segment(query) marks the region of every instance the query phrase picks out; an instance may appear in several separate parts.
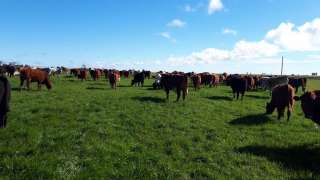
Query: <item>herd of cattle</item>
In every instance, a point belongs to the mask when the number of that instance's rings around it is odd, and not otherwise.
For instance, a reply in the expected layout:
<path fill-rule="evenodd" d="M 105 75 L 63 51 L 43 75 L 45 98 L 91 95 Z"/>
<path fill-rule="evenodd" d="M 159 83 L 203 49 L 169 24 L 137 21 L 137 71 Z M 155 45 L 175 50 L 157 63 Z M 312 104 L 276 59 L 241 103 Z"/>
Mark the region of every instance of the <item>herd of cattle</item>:
<path fill-rule="evenodd" d="M 276 108 L 278 113 L 278 119 L 284 116 L 285 109 L 287 108 L 287 119 L 289 120 L 295 101 L 301 100 L 301 106 L 306 118 L 310 119 L 320 125 L 320 90 L 316 91 L 306 92 L 307 79 L 303 77 L 271 76 L 245 75 L 234 74 L 230 75 L 226 73 L 221 74 L 203 73 L 198 74 L 191 72 L 190 73 L 176 72 L 169 73 L 163 72 L 151 73 L 151 71 L 144 71 L 126 70 L 120 71 L 112 69 L 96 69 L 76 68 L 70 69 L 62 67 L 52 68 L 33 68 L 26 66 L 17 67 L 8 65 L 2 65 L 0 69 L 1 74 L 0 79 L 0 127 L 6 127 L 6 114 L 9 110 L 10 92 L 10 83 L 4 74 L 10 77 L 17 75 L 20 77 L 20 91 L 26 83 L 27 88 L 30 89 L 30 82 L 37 82 L 39 90 L 43 84 L 49 89 L 53 88 L 49 77 L 64 74 L 76 77 L 82 81 L 87 80 L 90 76 L 95 82 L 104 76 L 109 81 L 111 88 L 117 89 L 117 85 L 121 78 L 132 78 L 131 86 L 144 86 L 144 82 L 145 78 L 154 78 L 153 89 L 164 89 L 166 94 L 166 98 L 169 99 L 169 94 L 170 90 L 175 90 L 177 95 L 178 102 L 182 94 L 183 101 L 188 94 L 189 80 L 196 92 L 202 87 L 216 87 L 221 84 L 224 84 L 231 87 L 234 99 L 239 99 L 240 95 L 242 100 L 246 92 L 259 89 L 270 90 L 272 96 L 271 102 L 266 104 L 266 113 L 271 114 Z M 299 87 L 302 87 L 303 96 L 294 96 L 298 91 Z"/>

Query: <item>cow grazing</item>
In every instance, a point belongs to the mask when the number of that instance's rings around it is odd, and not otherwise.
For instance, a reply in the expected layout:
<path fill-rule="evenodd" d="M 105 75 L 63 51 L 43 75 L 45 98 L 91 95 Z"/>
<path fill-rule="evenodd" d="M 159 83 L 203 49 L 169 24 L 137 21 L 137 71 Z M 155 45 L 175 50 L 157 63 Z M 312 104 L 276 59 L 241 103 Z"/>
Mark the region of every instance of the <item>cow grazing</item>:
<path fill-rule="evenodd" d="M 289 121 L 291 114 L 293 110 L 295 93 L 294 89 L 291 85 L 285 84 L 283 85 L 279 85 L 273 88 L 272 93 L 272 98 L 270 103 L 267 103 L 266 108 L 266 112 L 267 114 L 271 114 L 273 113 L 275 109 L 277 109 L 278 115 L 278 120 L 280 120 L 280 118 L 284 116 L 284 112 L 286 107 L 287 109 L 287 120 Z"/>
<path fill-rule="evenodd" d="M 48 90 L 49 88 L 49 91 L 52 87 L 51 82 L 50 82 L 48 73 L 37 69 L 25 68 L 24 68 L 20 70 L 20 89 L 21 89 L 24 83 L 25 80 L 26 82 L 28 91 L 29 89 L 30 91 L 30 83 L 33 82 L 37 82 L 38 84 L 38 88 L 40 91 L 42 83 L 43 84 L 45 84 Z"/>
<path fill-rule="evenodd" d="M 144 84 L 145 74 L 142 72 L 137 74 L 134 76 L 134 78 L 131 83 L 131 86 L 135 85 L 136 86 L 137 85 L 143 87 Z"/>
<path fill-rule="evenodd" d="M 301 106 L 306 118 L 311 120 L 319 125 L 320 125 L 320 90 L 315 91 L 307 92 L 300 96 L 301 97 L 296 96 L 293 98 L 297 101 L 301 101 Z"/>
<path fill-rule="evenodd" d="M 177 74 L 162 74 L 161 80 L 161 84 L 162 84 L 166 93 L 167 100 L 169 100 L 169 91 L 175 89 L 176 89 L 177 97 L 176 101 L 179 101 L 181 95 L 181 91 L 182 91 L 183 99 L 184 100 L 188 93 L 188 79 L 187 75 Z"/>
<path fill-rule="evenodd" d="M 199 90 L 200 89 L 201 81 L 201 76 L 196 74 L 194 75 L 193 75 L 190 77 L 194 87 L 195 91 Z"/>
<path fill-rule="evenodd" d="M 302 91 L 305 92 L 307 83 L 307 79 L 305 78 L 289 78 L 289 83 L 294 89 L 295 87 L 295 92 L 297 93 L 300 86 L 302 87 Z"/>
<path fill-rule="evenodd" d="M 239 98 L 240 93 L 241 95 L 241 99 L 242 101 L 245 94 L 246 89 L 247 91 L 247 82 L 246 78 L 242 77 L 239 75 L 229 75 L 226 81 L 228 86 L 232 86 L 231 87 L 233 94 L 233 98 L 237 98 L 237 101 Z"/>
<path fill-rule="evenodd" d="M 5 128 L 7 123 L 7 112 L 9 112 L 9 104 L 11 96 L 11 87 L 10 83 L 5 76 L 0 76 L 0 128 Z"/>
<path fill-rule="evenodd" d="M 120 81 L 120 73 L 117 71 L 109 71 L 108 73 L 108 77 L 111 88 L 116 89 L 117 85 L 117 82 Z"/>

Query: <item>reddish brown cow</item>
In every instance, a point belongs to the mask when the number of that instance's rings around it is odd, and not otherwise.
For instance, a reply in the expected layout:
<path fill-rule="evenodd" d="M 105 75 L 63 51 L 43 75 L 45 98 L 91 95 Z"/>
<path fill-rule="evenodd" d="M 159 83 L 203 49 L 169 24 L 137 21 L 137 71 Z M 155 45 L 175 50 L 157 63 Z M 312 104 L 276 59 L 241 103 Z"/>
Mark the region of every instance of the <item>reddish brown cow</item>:
<path fill-rule="evenodd" d="M 49 88 L 49 91 L 52 87 L 51 83 L 49 79 L 48 73 L 45 72 L 37 69 L 25 68 L 20 70 L 20 89 L 21 89 L 24 83 L 25 80 L 26 82 L 28 91 L 30 88 L 30 83 L 33 82 L 37 82 L 38 84 L 38 88 L 40 91 L 42 83 L 43 84 L 45 84 L 48 90 Z"/>
<path fill-rule="evenodd" d="M 110 82 L 110 84 L 113 89 L 116 89 L 117 85 L 117 82 L 120 81 L 120 73 L 117 71 L 110 71 L 108 74 L 109 84 Z"/>
<path fill-rule="evenodd" d="M 82 81 L 87 79 L 87 73 L 86 69 L 82 69 L 81 68 L 80 73 L 78 76 L 79 80 L 80 78 L 81 80 Z"/>
<path fill-rule="evenodd" d="M 169 100 L 169 91 L 173 89 L 176 89 L 177 97 L 176 101 L 179 101 L 181 95 L 181 91 L 182 91 L 183 99 L 184 100 L 188 93 L 188 79 L 187 75 L 179 74 L 162 74 L 161 81 L 166 93 L 167 100 Z"/>
<path fill-rule="evenodd" d="M 320 90 L 316 90 L 318 91 L 313 91 L 304 93 L 301 97 L 295 96 L 295 100 L 299 101 L 300 99 L 301 101 L 301 106 L 306 118 L 311 120 L 319 125 L 320 125 Z"/>
<path fill-rule="evenodd" d="M 199 90 L 200 89 L 201 81 L 201 76 L 199 75 L 193 75 L 189 78 L 191 78 L 195 91 Z"/>
<path fill-rule="evenodd" d="M 275 109 L 277 109 L 278 115 L 278 120 L 280 120 L 280 118 L 284 116 L 284 112 L 286 107 L 287 107 L 287 120 L 289 121 L 291 114 L 293 110 L 294 103 L 295 91 L 293 87 L 290 85 L 286 84 L 284 85 L 279 85 L 273 88 L 272 93 L 272 98 L 270 103 L 267 103 L 266 108 L 266 113 L 268 114 L 272 114 Z"/>

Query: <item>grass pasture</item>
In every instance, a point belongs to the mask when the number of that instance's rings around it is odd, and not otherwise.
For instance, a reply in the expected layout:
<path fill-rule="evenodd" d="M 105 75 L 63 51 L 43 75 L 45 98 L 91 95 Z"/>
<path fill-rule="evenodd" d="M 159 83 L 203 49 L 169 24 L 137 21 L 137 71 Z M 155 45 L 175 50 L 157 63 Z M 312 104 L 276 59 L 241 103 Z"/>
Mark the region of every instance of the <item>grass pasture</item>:
<path fill-rule="evenodd" d="M 175 102 L 175 93 L 171 92 L 169 103 L 165 99 L 165 94 L 163 90 L 151 90 L 152 80 L 147 81 L 145 88 L 129 87 L 129 80 L 121 80 L 118 90 L 112 90 L 104 80 L 83 82 L 72 78 L 61 77 L 53 80 L 54 87 L 52 91 L 48 91 L 43 87 L 43 91 L 37 91 L 34 83 L 31 91 L 17 91 L 18 79 L 11 79 L 13 90 L 12 94 L 11 109 L 9 115 L 8 128 L 0 130 L 0 173 L 1 179 L 85 179 L 89 178 L 110 179 L 226 179 L 234 178 L 239 179 L 270 179 L 307 178 L 320 179 L 320 132 L 311 121 L 305 118 L 297 101 L 291 122 L 277 121 L 275 112 L 272 116 L 264 116 L 266 102 L 270 100 L 269 93 L 260 91 L 247 93 L 243 101 L 232 101 L 230 87 L 222 86 L 215 88 L 203 88 L 198 92 L 194 92 L 191 87 L 186 101 Z M 309 89 L 320 89 L 320 80 L 311 80 L 309 84 Z"/>

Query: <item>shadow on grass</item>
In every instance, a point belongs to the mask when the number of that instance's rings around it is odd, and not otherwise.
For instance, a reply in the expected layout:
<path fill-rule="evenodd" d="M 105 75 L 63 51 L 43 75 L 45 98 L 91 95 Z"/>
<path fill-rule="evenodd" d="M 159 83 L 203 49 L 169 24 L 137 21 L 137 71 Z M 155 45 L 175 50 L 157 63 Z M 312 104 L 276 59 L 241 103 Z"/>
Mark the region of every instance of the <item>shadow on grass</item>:
<path fill-rule="evenodd" d="M 98 87 L 88 87 L 85 89 L 90 90 L 106 90 L 106 88 Z"/>
<path fill-rule="evenodd" d="M 259 99 L 263 99 L 267 100 L 271 98 L 266 96 L 252 95 L 246 95 L 247 97 L 252 98 Z"/>
<path fill-rule="evenodd" d="M 165 103 L 166 101 L 165 99 L 157 97 L 140 97 L 136 96 L 138 97 L 134 97 L 131 99 L 137 100 L 142 102 L 146 102 L 161 103 Z"/>
<path fill-rule="evenodd" d="M 251 154 L 257 156 L 264 157 L 271 161 L 281 164 L 284 167 L 291 170 L 298 170 L 309 171 L 315 174 L 320 174 L 320 147 L 318 146 L 305 144 L 303 145 L 287 147 L 270 147 L 258 145 L 254 146 L 248 146 L 240 148 L 237 151 L 241 153 Z"/>
<path fill-rule="evenodd" d="M 270 119 L 267 115 L 263 114 L 257 114 L 255 115 L 251 115 L 242 117 L 235 119 L 230 122 L 228 122 L 232 125 L 255 125 L 264 124 L 270 121 Z"/>
<path fill-rule="evenodd" d="M 20 91 L 20 88 L 15 87 L 11 88 L 12 91 L 16 91 L 20 92 L 24 91 L 29 92 L 37 92 L 46 91 L 44 90 L 48 91 L 48 89 L 44 87 L 43 86 L 40 90 L 36 87 L 32 88 L 32 86 L 29 90 L 26 88 L 22 88 Z"/>
<path fill-rule="evenodd" d="M 212 97 L 208 97 L 208 99 L 213 100 L 214 100 L 221 101 L 219 100 L 226 101 L 232 101 L 234 100 L 230 97 L 226 96 L 210 96 Z"/>

